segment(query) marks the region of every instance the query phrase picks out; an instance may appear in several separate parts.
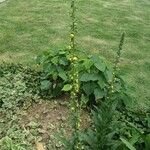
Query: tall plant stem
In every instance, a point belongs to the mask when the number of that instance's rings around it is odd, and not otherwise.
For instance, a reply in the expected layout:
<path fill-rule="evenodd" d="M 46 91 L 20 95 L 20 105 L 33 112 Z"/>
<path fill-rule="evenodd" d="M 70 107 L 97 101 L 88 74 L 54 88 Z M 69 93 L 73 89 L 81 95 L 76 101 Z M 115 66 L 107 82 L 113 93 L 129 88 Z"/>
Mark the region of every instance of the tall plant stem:
<path fill-rule="evenodd" d="M 114 72 L 117 72 L 119 61 L 120 63 L 121 53 L 122 51 L 125 38 L 125 34 L 124 32 L 121 36 L 121 37 L 118 50 L 117 53 L 117 54 L 114 67 Z"/>
<path fill-rule="evenodd" d="M 121 37 L 118 50 L 117 53 L 117 55 L 114 63 L 113 72 L 112 80 L 110 84 L 108 92 L 108 96 L 107 99 L 109 99 L 114 92 L 114 86 L 117 73 L 118 69 L 119 61 L 120 63 L 121 53 L 123 49 L 123 46 L 125 38 L 125 34 L 124 32 L 121 36 Z"/>
<path fill-rule="evenodd" d="M 73 148 L 75 150 L 80 150 L 79 134 L 80 124 L 80 105 L 78 100 L 79 86 L 79 75 L 77 67 L 77 63 L 78 59 L 76 55 L 75 54 L 76 47 L 75 42 L 75 36 L 76 30 L 75 21 L 76 23 L 75 16 L 75 10 L 76 12 L 75 4 L 75 0 L 72 0 L 71 3 L 71 18 L 72 22 L 71 27 L 70 40 L 71 44 L 70 42 L 71 47 L 70 51 L 71 59 L 70 58 L 71 64 L 71 80 L 72 84 L 71 99 L 71 109 L 72 115 L 71 113 L 72 121 L 73 135 L 74 139 L 73 144 L 74 145 Z"/>
<path fill-rule="evenodd" d="M 71 110 L 72 114 L 71 112 L 72 121 L 73 125 L 72 123 L 73 133 L 75 138 L 74 140 L 74 144 L 75 150 L 80 150 L 79 145 L 79 137 L 78 133 L 80 128 L 80 110 L 81 110 L 79 101 L 78 101 L 79 85 L 80 87 L 79 82 L 79 77 L 77 67 L 76 57 L 77 58 L 73 52 L 72 54 L 73 58 L 72 56 L 71 67 L 71 80 L 72 84 L 71 99 Z"/>
<path fill-rule="evenodd" d="M 71 36 L 70 34 L 71 38 L 71 46 L 72 50 L 75 50 L 75 36 L 76 30 L 75 21 L 76 23 L 75 16 L 75 10 L 76 12 L 75 4 L 75 0 L 72 0 L 71 5 L 71 11 L 72 9 L 71 14 L 71 22 L 72 20 L 71 29 Z"/>

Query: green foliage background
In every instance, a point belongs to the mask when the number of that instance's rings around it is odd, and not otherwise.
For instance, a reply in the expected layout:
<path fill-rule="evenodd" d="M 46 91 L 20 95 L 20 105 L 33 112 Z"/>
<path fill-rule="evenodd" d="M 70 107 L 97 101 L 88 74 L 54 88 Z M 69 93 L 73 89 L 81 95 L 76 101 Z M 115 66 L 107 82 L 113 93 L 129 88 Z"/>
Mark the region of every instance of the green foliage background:
<path fill-rule="evenodd" d="M 78 10 L 77 11 L 78 35 L 78 47 L 86 50 L 89 52 L 97 52 L 104 56 L 112 62 L 114 61 L 114 57 L 119 40 L 120 34 L 124 30 L 126 33 L 126 40 L 125 49 L 121 63 L 121 72 L 131 89 L 131 94 L 138 103 L 137 108 L 146 109 L 149 105 L 149 101 L 150 97 L 149 92 L 149 72 L 150 68 L 149 55 L 150 41 L 149 43 L 150 29 L 150 20 L 149 16 L 150 12 L 150 2 L 147 0 L 131 0 L 133 1 L 119 0 L 79 0 L 77 3 Z M 53 0 L 31 0 L 10 0 L 9 2 L 0 6 L 0 46 L 0 61 L 19 62 L 34 66 L 35 58 L 41 51 L 51 49 L 59 49 L 66 46 L 69 42 L 68 34 L 70 27 L 69 10 L 70 12 L 70 0 L 61 0 L 57 1 Z"/>

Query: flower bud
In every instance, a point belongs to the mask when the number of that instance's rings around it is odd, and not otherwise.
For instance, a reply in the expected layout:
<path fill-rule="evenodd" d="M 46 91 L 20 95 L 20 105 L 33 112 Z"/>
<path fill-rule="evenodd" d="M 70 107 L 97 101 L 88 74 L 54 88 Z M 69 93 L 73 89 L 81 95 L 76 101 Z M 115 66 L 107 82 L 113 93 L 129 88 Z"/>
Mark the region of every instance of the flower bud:
<path fill-rule="evenodd" d="M 78 122 L 77 127 L 80 128 L 80 123 L 79 124 Z"/>
<path fill-rule="evenodd" d="M 77 57 L 73 57 L 74 62 L 75 61 L 79 59 Z"/>
<path fill-rule="evenodd" d="M 74 38 L 74 34 L 73 33 L 69 35 L 71 36 L 69 37 Z"/>
<path fill-rule="evenodd" d="M 68 46 L 68 49 L 71 50 L 73 48 L 70 46 Z"/>
<path fill-rule="evenodd" d="M 75 110 L 75 108 L 73 107 L 71 107 L 71 110 Z"/>

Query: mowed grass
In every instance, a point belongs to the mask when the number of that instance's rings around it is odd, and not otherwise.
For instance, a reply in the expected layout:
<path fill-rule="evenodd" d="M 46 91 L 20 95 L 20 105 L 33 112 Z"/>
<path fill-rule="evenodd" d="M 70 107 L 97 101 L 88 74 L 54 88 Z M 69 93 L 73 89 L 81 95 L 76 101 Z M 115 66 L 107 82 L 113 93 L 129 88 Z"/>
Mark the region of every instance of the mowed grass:
<path fill-rule="evenodd" d="M 149 93 L 150 82 L 149 78 L 150 74 L 150 1 L 148 0 L 79 0 L 77 3 L 77 23 L 78 31 L 77 38 L 78 48 L 87 50 L 89 52 L 96 52 L 113 62 L 117 50 L 121 32 L 126 32 L 126 39 L 121 61 L 120 66 L 120 72 L 127 82 L 130 88 L 130 92 L 134 100 L 138 102 L 137 109 L 139 106 L 144 109 L 150 107 L 150 91 Z M 29 65 L 34 65 L 36 56 L 44 50 L 63 48 L 67 47 L 69 43 L 69 27 L 71 22 L 69 17 L 70 5 L 70 0 L 8 0 L 6 3 L 0 4 L 0 62 L 4 61 L 8 62 L 23 63 Z"/>

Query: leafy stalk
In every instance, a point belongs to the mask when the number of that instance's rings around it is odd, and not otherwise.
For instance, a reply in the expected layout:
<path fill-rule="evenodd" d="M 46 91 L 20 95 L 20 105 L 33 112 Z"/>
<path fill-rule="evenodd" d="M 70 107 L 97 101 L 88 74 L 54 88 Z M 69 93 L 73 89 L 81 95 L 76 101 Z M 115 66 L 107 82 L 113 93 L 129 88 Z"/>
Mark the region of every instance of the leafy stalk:
<path fill-rule="evenodd" d="M 73 143 L 73 149 L 78 150 L 80 149 L 79 135 L 78 134 L 80 127 L 80 105 L 78 100 L 79 86 L 79 81 L 77 65 L 77 61 L 78 59 L 75 54 L 76 47 L 75 46 L 75 35 L 76 31 L 75 20 L 75 9 L 76 11 L 75 4 L 75 0 L 72 0 L 71 5 L 71 11 L 72 9 L 71 15 L 72 23 L 71 27 L 70 42 L 71 47 L 70 51 L 71 71 L 71 77 L 70 75 L 72 85 L 71 98 L 71 104 L 72 118 L 73 124 L 72 126 L 74 131 L 73 132 L 73 138 L 74 136 Z"/>
<path fill-rule="evenodd" d="M 119 61 L 120 63 L 121 53 L 122 51 L 125 38 L 125 34 L 124 32 L 121 36 L 121 37 L 118 50 L 117 53 L 117 55 L 114 63 L 113 72 L 112 80 L 110 84 L 107 98 L 108 99 L 111 97 L 114 92 L 114 86 L 115 82 L 118 69 Z"/>
<path fill-rule="evenodd" d="M 76 12 L 75 4 L 75 0 L 72 0 L 71 5 L 71 11 L 72 9 L 71 14 L 71 22 L 72 20 L 71 29 L 71 46 L 72 50 L 75 50 L 75 36 L 76 30 L 75 21 L 76 23 L 75 16 L 75 10 Z"/>
<path fill-rule="evenodd" d="M 116 73 L 116 70 L 117 72 L 119 61 L 120 63 L 121 53 L 122 51 L 125 38 L 125 34 L 124 32 L 121 36 L 121 37 L 118 50 L 117 53 L 117 54 L 114 67 L 114 73 Z"/>

